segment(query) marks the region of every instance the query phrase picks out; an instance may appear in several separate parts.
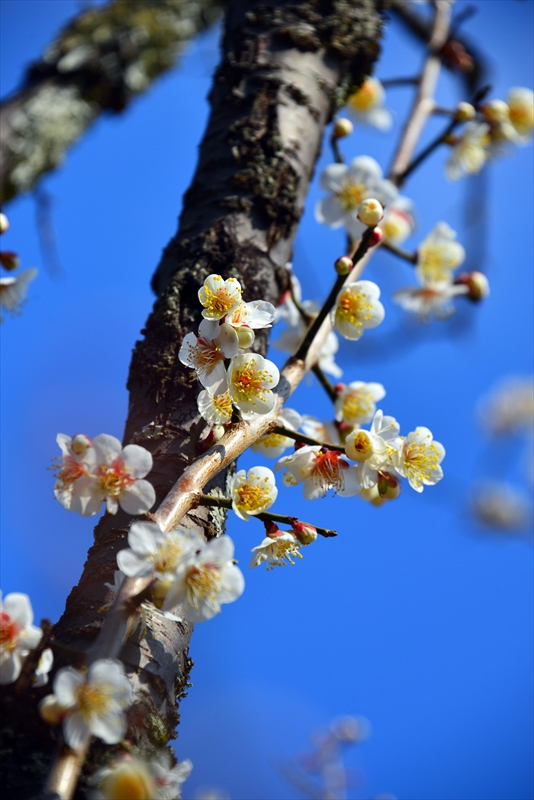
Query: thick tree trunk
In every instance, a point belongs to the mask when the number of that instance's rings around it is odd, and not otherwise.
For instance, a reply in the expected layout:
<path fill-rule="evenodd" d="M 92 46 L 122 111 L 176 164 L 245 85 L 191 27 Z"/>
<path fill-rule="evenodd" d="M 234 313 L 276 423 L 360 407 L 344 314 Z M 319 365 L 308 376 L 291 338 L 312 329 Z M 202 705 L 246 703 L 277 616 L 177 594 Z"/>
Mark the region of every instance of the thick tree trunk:
<path fill-rule="evenodd" d="M 369 75 L 378 52 L 381 24 L 378 0 L 346 0 L 282 2 L 266 6 L 252 0 L 236 0 L 230 7 L 222 49 L 222 56 L 210 97 L 212 111 L 202 144 L 196 174 L 186 195 L 178 232 L 165 250 L 152 284 L 159 296 L 134 353 L 129 377 L 130 403 L 124 442 L 138 442 L 152 451 L 155 465 L 150 475 L 159 503 L 194 456 L 190 438 L 199 420 L 196 402 L 199 386 L 177 358 L 184 334 L 197 329 L 200 319 L 197 291 L 210 272 L 238 278 L 244 287 L 244 300 L 265 299 L 275 304 L 287 284 L 286 262 L 291 258 L 292 246 L 319 150 L 324 127 L 347 93 Z M 130 638 L 121 655 L 135 687 L 136 701 L 128 736 L 146 752 L 165 745 L 173 735 L 178 719 L 176 705 L 186 686 L 191 663 L 187 655 L 191 626 L 151 617 L 146 639 Z M 103 583 L 113 580 L 117 551 L 124 547 L 130 518 L 120 512 L 114 517 L 105 515 L 95 529 L 95 538 L 80 582 L 68 598 L 66 610 L 54 631 L 59 642 L 83 651 L 92 643 L 103 621 L 99 610 L 109 597 Z M 200 529 L 209 538 L 223 532 L 225 516 L 217 509 L 198 508 L 189 513 L 185 523 Z M 226 490 L 227 472 L 220 473 L 209 490 Z M 257 351 L 266 351 L 266 334 L 256 337 Z"/>
<path fill-rule="evenodd" d="M 107 5 L 88 9 L 72 20 L 49 46 L 41 59 L 30 65 L 21 88 L 0 105 L 0 203 L 4 203 L 35 186 L 40 178 L 61 164 L 68 150 L 98 118 L 104 111 L 119 112 L 125 109 L 133 98 L 147 90 L 156 78 L 172 67 L 188 42 L 212 23 L 226 6 L 228 0 L 115 0 Z"/>

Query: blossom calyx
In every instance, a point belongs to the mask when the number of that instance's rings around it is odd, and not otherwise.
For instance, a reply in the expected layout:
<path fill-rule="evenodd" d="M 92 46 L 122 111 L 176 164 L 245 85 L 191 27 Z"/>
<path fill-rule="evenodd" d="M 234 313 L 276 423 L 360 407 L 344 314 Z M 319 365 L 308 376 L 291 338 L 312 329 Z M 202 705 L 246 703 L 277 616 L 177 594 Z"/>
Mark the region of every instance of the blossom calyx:
<path fill-rule="evenodd" d="M 342 256 L 335 261 L 334 266 L 336 271 L 338 275 L 342 276 L 347 275 L 350 273 L 354 266 L 352 260 L 347 256 Z"/>
<path fill-rule="evenodd" d="M 360 221 L 369 227 L 373 227 L 377 225 L 384 216 L 383 208 L 380 202 L 372 197 L 364 200 L 358 206 L 357 216 Z"/>
<path fill-rule="evenodd" d="M 20 260 L 17 254 L 13 251 L 2 251 L 0 254 L 0 263 L 6 270 L 11 271 L 15 270 L 19 267 Z"/>
<path fill-rule="evenodd" d="M 474 302 L 479 302 L 488 296 L 490 292 L 489 283 L 486 275 L 478 271 L 474 271 L 469 273 L 462 273 L 458 275 L 455 281 L 455 285 L 465 285 L 469 290 L 465 297 Z"/>
<path fill-rule="evenodd" d="M 349 119 L 341 117 L 336 120 L 334 126 L 332 134 L 332 138 L 335 140 L 351 135 L 353 131 L 354 127 L 353 123 Z"/>

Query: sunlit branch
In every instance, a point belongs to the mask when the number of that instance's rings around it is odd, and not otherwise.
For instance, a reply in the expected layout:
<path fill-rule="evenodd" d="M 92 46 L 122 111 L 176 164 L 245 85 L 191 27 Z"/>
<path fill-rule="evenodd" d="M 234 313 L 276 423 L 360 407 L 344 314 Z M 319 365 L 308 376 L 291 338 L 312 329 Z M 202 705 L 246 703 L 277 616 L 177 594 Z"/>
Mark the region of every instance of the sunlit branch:
<path fill-rule="evenodd" d="M 253 516 L 262 522 L 272 521 L 283 524 L 292 525 L 299 520 L 294 516 L 284 515 L 268 512 L 263 512 Z M 231 499 L 214 496 L 204 495 L 198 501 L 199 505 L 229 509 L 233 508 Z M 310 523 L 302 523 L 314 527 L 318 534 L 326 538 L 337 536 L 337 532 L 335 530 L 319 527 Z"/>

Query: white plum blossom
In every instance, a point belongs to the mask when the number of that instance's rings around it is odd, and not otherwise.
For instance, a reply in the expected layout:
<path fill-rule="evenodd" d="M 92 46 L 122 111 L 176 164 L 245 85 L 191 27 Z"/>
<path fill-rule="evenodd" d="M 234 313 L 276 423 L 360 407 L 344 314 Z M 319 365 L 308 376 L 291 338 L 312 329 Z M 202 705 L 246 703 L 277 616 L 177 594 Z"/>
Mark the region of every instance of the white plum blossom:
<path fill-rule="evenodd" d="M 288 437 L 276 432 L 272 432 L 261 437 L 252 444 L 251 449 L 255 452 L 259 452 L 268 457 L 279 458 L 285 450 L 294 445 L 294 439 Z M 300 414 L 292 409 L 284 407 L 277 415 L 277 424 L 293 431 L 297 431 L 302 423 L 302 418 Z"/>
<path fill-rule="evenodd" d="M 232 540 L 226 535 L 211 540 L 199 553 L 190 553 L 182 560 L 173 574 L 171 583 L 162 606 L 163 611 L 171 610 L 180 604 L 183 615 L 191 622 L 195 623 L 210 619 L 221 611 L 221 604 L 233 602 L 242 594 L 244 587 L 244 577 L 233 561 L 234 547 Z"/>
<path fill-rule="evenodd" d="M 457 180 L 467 175 L 478 173 L 486 162 L 489 156 L 488 147 L 490 143 L 490 127 L 486 122 L 472 121 L 467 124 L 462 134 L 453 146 L 445 167 L 446 176 L 451 180 Z"/>
<path fill-rule="evenodd" d="M 78 434 L 72 438 L 61 433 L 56 436 L 56 441 L 62 451 L 61 463 L 56 472 L 57 478 L 54 488 L 54 493 L 59 502 L 68 510 L 83 514 L 85 502 L 78 494 L 73 491 L 75 485 L 79 478 L 89 475 L 90 471 L 96 465 L 96 454 L 89 437 L 84 434 Z"/>
<path fill-rule="evenodd" d="M 347 497 L 356 495 L 360 490 L 360 484 L 355 467 L 342 452 L 322 448 L 318 446 L 306 446 L 300 448 L 293 454 L 281 458 L 275 468 L 275 472 L 285 467 L 287 471 L 282 478 L 285 485 L 296 485 L 302 481 L 304 496 L 307 500 L 311 500 L 324 497 L 329 489 L 333 489 L 337 494 Z"/>
<path fill-rule="evenodd" d="M 447 319 L 456 311 L 452 301 L 459 296 L 469 294 L 469 286 L 453 284 L 447 281 L 439 282 L 429 282 L 420 287 L 410 287 L 396 291 L 393 295 L 393 299 L 405 310 L 416 315 L 421 321 L 428 321 L 433 317 L 437 319 Z"/>
<path fill-rule="evenodd" d="M 233 411 L 232 401 L 228 391 L 218 394 L 212 393 L 208 388 L 200 392 L 197 398 L 197 403 L 200 414 L 211 426 L 220 425 L 230 422 Z"/>
<path fill-rule="evenodd" d="M 274 407 L 275 397 L 271 389 L 277 386 L 280 376 L 279 370 L 274 363 L 255 353 L 243 353 L 232 358 L 227 371 L 228 390 L 233 403 L 241 412 L 244 419 L 249 419 L 258 414 L 266 414 Z"/>
<path fill-rule="evenodd" d="M 129 798 L 137 800 L 176 800 L 180 798 L 182 785 L 189 776 L 193 765 L 188 759 L 172 767 L 170 755 L 166 752 L 162 752 L 148 762 L 136 757 L 128 755 L 122 756 L 93 774 L 89 781 L 89 785 L 99 787 L 88 796 L 93 800 L 125 800 Z"/>
<path fill-rule="evenodd" d="M 301 551 L 300 553 L 301 544 L 291 531 L 278 531 L 265 537 L 260 544 L 250 550 L 253 554 L 249 565 L 252 569 L 267 561 L 267 570 L 271 570 L 276 566 L 283 566 L 287 564 L 295 565 L 294 558 L 303 558 Z"/>
<path fill-rule="evenodd" d="M 225 322 L 235 328 L 239 328 L 243 326 L 253 329 L 261 329 L 271 327 L 276 317 L 276 311 L 274 306 L 269 302 L 261 300 L 257 300 L 247 303 L 241 302 L 233 311 L 229 312 L 225 318 Z"/>
<path fill-rule="evenodd" d="M 13 313 L 20 309 L 21 306 L 26 298 L 26 294 L 29 283 L 35 278 L 38 273 L 37 268 L 29 268 L 15 276 L 6 277 L 0 278 L 0 306 L 9 312 Z"/>
<path fill-rule="evenodd" d="M 425 485 L 433 485 L 443 478 L 443 472 L 440 464 L 445 455 L 445 450 L 442 444 L 433 440 L 431 431 L 425 427 L 418 427 L 405 438 L 401 437 L 399 445 L 392 457 L 393 466 L 399 475 L 406 478 L 412 488 L 418 492 L 422 492 Z"/>
<path fill-rule="evenodd" d="M 523 87 L 514 87 L 510 89 L 507 99 L 507 103 L 509 110 L 509 118 L 518 135 L 518 144 L 526 144 L 531 139 L 534 128 L 534 92 L 530 89 Z"/>
<path fill-rule="evenodd" d="M 15 682 L 20 674 L 24 660 L 30 651 L 37 647 L 42 637 L 42 630 L 33 625 L 33 611 L 28 595 L 21 593 L 9 593 L 3 601 L 0 592 L 0 686 Z"/>
<path fill-rule="evenodd" d="M 359 238 L 367 228 L 357 217 L 358 208 L 363 199 L 373 198 L 379 201 L 384 207 L 393 203 L 398 198 L 398 190 L 390 180 L 383 179 L 381 167 L 374 159 L 368 156 L 361 156 L 354 159 L 349 166 L 337 163 L 329 165 L 323 172 L 320 178 L 321 188 L 331 194 L 318 202 L 315 211 L 316 220 L 335 229 L 344 226 L 351 237 Z"/>
<path fill-rule="evenodd" d="M 393 121 L 392 114 L 384 105 L 385 99 L 385 91 L 381 82 L 376 78 L 368 76 L 357 91 L 348 97 L 346 105 L 346 110 L 356 122 L 367 124 L 382 131 L 386 131 L 390 129 Z"/>
<path fill-rule="evenodd" d="M 336 302 L 331 314 L 332 326 L 345 338 L 352 340 L 358 340 L 366 329 L 370 329 L 379 325 L 384 320 L 385 310 L 379 300 L 380 290 L 376 284 L 367 280 L 362 280 L 348 285 L 341 290 L 337 297 Z"/>
<path fill-rule="evenodd" d="M 247 472 L 243 470 L 238 471 L 232 480 L 231 487 L 232 507 L 237 516 L 246 521 L 252 516 L 262 513 L 272 506 L 276 499 L 278 493 L 274 473 L 268 468 L 259 466 L 251 468 Z"/>
<path fill-rule="evenodd" d="M 239 352 L 239 343 L 237 333 L 233 327 L 225 323 L 220 325 L 215 321 L 205 319 L 199 326 L 198 337 L 192 331 L 185 336 L 179 352 L 179 358 L 182 363 L 195 370 L 196 377 L 204 387 L 215 393 L 223 393 L 227 390 L 225 360 L 234 356 Z"/>
<path fill-rule="evenodd" d="M 360 463 L 358 470 L 358 476 L 363 488 L 368 490 L 377 484 L 381 473 L 395 473 L 392 460 L 400 441 L 399 437 L 400 427 L 396 420 L 390 416 L 384 416 L 382 411 L 378 410 L 375 415 L 369 431 L 359 430 L 349 433 L 346 438 L 346 453 L 348 457 Z"/>
<path fill-rule="evenodd" d="M 232 278 L 225 280 L 219 275 L 213 274 L 205 279 L 203 286 L 199 289 L 198 296 L 201 303 L 204 308 L 202 314 L 205 319 L 214 320 L 220 320 L 227 314 L 235 310 L 241 302 L 242 291 L 240 283 L 236 279 Z"/>
<path fill-rule="evenodd" d="M 418 249 L 416 273 L 418 280 L 423 286 L 429 283 L 451 282 L 452 272 L 463 263 L 466 254 L 462 245 L 456 241 L 456 232 L 446 223 L 440 222 L 421 243 Z"/>
<path fill-rule="evenodd" d="M 313 438 L 321 442 L 336 445 L 342 445 L 340 434 L 338 427 L 335 423 L 327 421 L 322 422 L 317 418 L 310 415 L 303 415 L 301 427 L 302 431 L 305 435 Z"/>
<path fill-rule="evenodd" d="M 63 730 L 66 743 L 73 749 L 79 749 L 84 746 L 91 735 L 97 736 L 109 745 L 119 742 L 126 732 L 125 709 L 131 705 L 133 696 L 132 687 L 121 662 L 113 659 L 99 659 L 92 664 L 86 674 L 70 667 L 60 669 L 54 679 L 54 696 L 57 702 L 65 711 Z"/>
<path fill-rule="evenodd" d="M 128 514 L 136 515 L 148 511 L 155 503 L 155 492 L 152 484 L 142 479 L 152 470 L 152 456 L 148 450 L 138 445 L 130 444 L 123 447 L 117 438 L 107 434 L 101 434 L 92 440 L 91 445 L 95 452 L 96 462 L 89 474 L 78 478 L 73 487 L 73 494 L 81 498 L 83 508 L 79 513 L 85 516 L 93 515 L 99 512 L 102 502 L 105 501 L 108 513 L 115 514 L 120 506 Z"/>
<path fill-rule="evenodd" d="M 411 235 L 415 228 L 414 211 L 413 203 L 408 197 L 400 196 L 384 211 L 384 217 L 380 223 L 380 229 L 384 235 L 386 241 L 388 241 L 399 244 Z"/>
<path fill-rule="evenodd" d="M 204 546 L 204 541 L 200 535 L 184 526 L 180 526 L 174 530 L 167 533 L 163 532 L 157 524 L 146 522 L 136 522 L 131 525 L 128 535 L 129 548 L 121 550 L 117 553 L 117 561 L 120 571 L 130 577 L 142 577 L 147 576 L 154 572 L 157 577 L 163 577 L 175 571 L 181 559 L 191 550 L 196 550 Z"/>
<path fill-rule="evenodd" d="M 382 384 L 376 383 L 367 383 L 360 381 L 356 381 L 348 384 L 338 396 L 335 402 L 336 421 L 344 422 L 352 426 L 358 426 L 371 422 L 376 410 L 376 403 L 385 397 L 386 392 Z"/>
<path fill-rule="evenodd" d="M 53 652 L 49 647 L 43 650 L 33 676 L 32 681 L 34 687 L 37 688 L 41 687 L 47 684 L 49 679 L 49 674 L 52 668 L 54 661 Z"/>

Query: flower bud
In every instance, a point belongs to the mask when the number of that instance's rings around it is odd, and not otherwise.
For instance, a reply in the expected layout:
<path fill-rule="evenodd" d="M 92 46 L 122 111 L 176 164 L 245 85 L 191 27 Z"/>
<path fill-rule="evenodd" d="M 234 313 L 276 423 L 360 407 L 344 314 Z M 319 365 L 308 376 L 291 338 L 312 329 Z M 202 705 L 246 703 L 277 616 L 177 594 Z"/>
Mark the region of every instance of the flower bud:
<path fill-rule="evenodd" d="M 475 118 L 476 114 L 476 108 L 471 104 L 463 101 L 458 103 L 456 111 L 456 119 L 459 121 L 469 121 Z"/>
<path fill-rule="evenodd" d="M 382 472 L 378 472 L 378 482 L 377 486 L 380 497 L 386 500 L 391 500 L 395 499 L 400 495 L 401 489 L 400 481 L 388 473 Z"/>
<path fill-rule="evenodd" d="M 74 454 L 78 456 L 83 456 L 87 451 L 91 445 L 91 441 L 89 437 L 83 434 L 77 434 L 72 438 L 71 443 L 71 449 Z"/>
<path fill-rule="evenodd" d="M 9 271 L 15 270 L 19 265 L 20 261 L 18 256 L 15 252 L 11 251 L 2 251 L 0 254 L 0 262 L 5 269 Z"/>
<path fill-rule="evenodd" d="M 342 256 L 336 260 L 334 266 L 337 273 L 341 276 L 348 275 L 353 268 L 353 263 L 351 259 L 347 256 Z"/>
<path fill-rule="evenodd" d="M 222 425 L 217 425 L 212 429 L 213 431 L 213 441 L 216 442 L 220 441 L 224 435 L 226 431 L 225 432 L 225 427 Z"/>
<path fill-rule="evenodd" d="M 342 382 L 338 382 L 333 387 L 335 392 L 338 396 L 344 392 L 346 388 L 346 384 Z"/>
<path fill-rule="evenodd" d="M 490 292 L 488 279 L 483 273 L 476 271 L 469 273 L 462 273 L 458 275 L 455 281 L 455 285 L 463 285 L 467 286 L 469 291 L 467 295 L 467 298 L 474 302 L 478 302 L 487 297 Z"/>
<path fill-rule="evenodd" d="M 503 123 L 509 121 L 509 107 L 504 101 L 497 99 L 488 102 L 481 106 L 481 109 L 488 119 L 492 122 Z"/>
<path fill-rule="evenodd" d="M 254 331 L 250 328 L 246 326 L 240 326 L 236 331 L 238 339 L 239 347 L 242 349 L 247 349 L 251 347 L 254 342 L 255 338 Z"/>
<path fill-rule="evenodd" d="M 349 119 L 345 118 L 338 118 L 335 122 L 332 135 L 334 139 L 343 138 L 352 134 L 354 127 L 353 123 Z"/>
<path fill-rule="evenodd" d="M 316 540 L 318 535 L 315 527 L 297 520 L 292 523 L 292 532 L 302 545 L 307 545 Z"/>
<path fill-rule="evenodd" d="M 384 238 L 384 234 L 381 228 L 375 227 L 372 231 L 371 235 L 369 239 L 369 246 L 375 246 Z"/>
<path fill-rule="evenodd" d="M 41 717 L 47 724 L 54 725 L 60 724 L 62 721 L 67 709 L 66 709 L 59 704 L 54 694 L 51 694 L 44 697 L 40 702 L 38 706 L 39 713 Z"/>
<path fill-rule="evenodd" d="M 360 462 L 365 461 L 373 455 L 373 446 L 371 438 L 368 432 L 364 430 L 358 430 L 348 435 L 345 444 L 345 449 L 347 456 L 353 460 Z"/>
<path fill-rule="evenodd" d="M 373 198 L 368 198 L 370 199 L 363 200 L 358 207 L 357 217 L 362 223 L 370 227 L 373 227 L 377 225 L 383 217 L 383 208 L 379 201 Z"/>
<path fill-rule="evenodd" d="M 0 213 L 0 234 L 1 234 L 7 231 L 10 227 L 8 219 L 6 215 L 2 213 Z"/>

